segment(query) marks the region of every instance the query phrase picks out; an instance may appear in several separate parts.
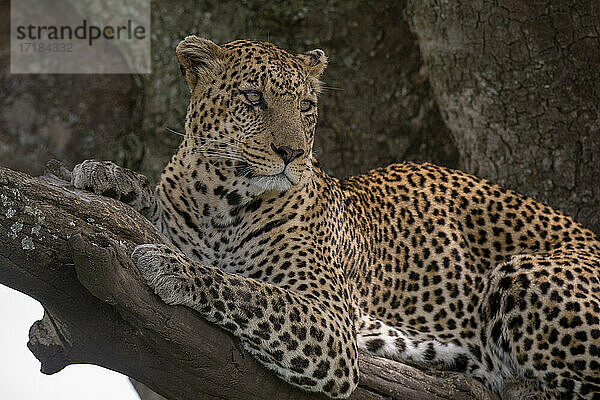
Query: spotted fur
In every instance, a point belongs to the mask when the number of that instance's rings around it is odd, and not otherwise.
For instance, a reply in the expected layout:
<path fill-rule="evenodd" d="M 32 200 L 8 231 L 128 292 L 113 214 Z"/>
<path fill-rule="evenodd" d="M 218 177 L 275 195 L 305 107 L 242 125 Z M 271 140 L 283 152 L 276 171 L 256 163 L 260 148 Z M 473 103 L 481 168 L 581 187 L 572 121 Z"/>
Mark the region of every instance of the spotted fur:
<path fill-rule="evenodd" d="M 139 246 L 131 256 L 152 288 L 169 304 L 184 304 L 237 336 L 257 359 L 291 384 L 335 398 L 348 398 L 358 383 L 357 349 L 388 358 L 463 372 L 483 381 L 505 399 L 519 398 L 600 400 L 600 243 L 593 233 L 561 213 L 524 196 L 465 173 L 428 164 L 402 163 L 339 181 L 322 171 L 312 153 L 321 75 L 327 61 L 321 49 L 295 56 L 268 43 L 242 40 L 219 46 L 210 41 L 191 36 L 178 45 L 177 55 L 191 94 L 182 144 L 166 168 L 154 193 L 147 185 L 131 183 L 137 176 L 110 163 L 90 162 L 74 169 L 74 185 L 121 198 L 141 210 L 167 235 L 178 250 L 156 245 Z"/>

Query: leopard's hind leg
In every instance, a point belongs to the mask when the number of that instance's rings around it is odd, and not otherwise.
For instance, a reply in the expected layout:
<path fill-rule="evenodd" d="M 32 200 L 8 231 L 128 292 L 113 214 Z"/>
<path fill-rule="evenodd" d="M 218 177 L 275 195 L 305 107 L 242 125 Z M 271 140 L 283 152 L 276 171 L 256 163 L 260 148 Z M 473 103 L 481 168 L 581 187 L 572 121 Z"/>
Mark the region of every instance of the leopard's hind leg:
<path fill-rule="evenodd" d="M 439 368 L 449 369 L 466 372 L 472 363 L 467 352 L 461 347 L 451 342 L 447 343 L 417 335 L 411 334 L 409 330 L 391 326 L 367 314 L 362 313 L 358 321 L 358 342 L 359 348 L 371 354 L 400 361 L 404 361 L 413 364 L 434 364 Z"/>

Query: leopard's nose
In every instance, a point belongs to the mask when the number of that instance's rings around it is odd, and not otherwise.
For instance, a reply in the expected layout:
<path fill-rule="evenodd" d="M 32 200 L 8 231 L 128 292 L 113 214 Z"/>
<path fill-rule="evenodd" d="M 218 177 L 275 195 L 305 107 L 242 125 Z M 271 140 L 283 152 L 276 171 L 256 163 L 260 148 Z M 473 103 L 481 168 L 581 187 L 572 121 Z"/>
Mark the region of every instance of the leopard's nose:
<path fill-rule="evenodd" d="M 304 154 L 304 149 L 294 149 L 289 146 L 277 146 L 271 143 L 271 147 L 275 153 L 279 155 L 282 159 L 286 165 Z"/>

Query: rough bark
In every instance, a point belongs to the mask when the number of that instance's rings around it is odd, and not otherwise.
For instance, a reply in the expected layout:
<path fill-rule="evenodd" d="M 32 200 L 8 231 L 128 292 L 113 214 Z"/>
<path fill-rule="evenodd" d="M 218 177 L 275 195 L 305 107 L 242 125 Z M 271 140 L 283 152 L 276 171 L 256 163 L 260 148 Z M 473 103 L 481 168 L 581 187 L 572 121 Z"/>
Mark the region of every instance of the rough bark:
<path fill-rule="evenodd" d="M 418 38 L 421 52 L 439 107 L 460 151 L 460 167 L 473 174 L 484 177 L 531 196 L 572 216 L 599 234 L 600 226 L 600 8 L 595 0 L 522 1 L 516 0 L 461 2 L 444 0 L 422 1 L 410 0 L 407 8 L 409 21 Z"/>
<path fill-rule="evenodd" d="M 53 175 L 36 178 L 0 167 L 0 283 L 21 291 L 40 301 L 45 309 L 44 318 L 32 325 L 28 347 L 42 363 L 42 373 L 52 374 L 73 363 L 92 363 L 127 374 L 168 399 L 214 398 L 237 399 L 304 399 L 320 397 L 291 387 L 261 366 L 243 350 L 236 339 L 216 326 L 206 322 L 190 308 L 165 305 L 144 283 L 128 256 L 136 244 L 162 242 L 162 237 L 147 221 L 128 206 L 113 200 L 77 190 Z M 403 364 L 360 354 L 361 381 L 352 399 L 494 399 L 479 383 L 460 374 L 447 372 L 432 375 Z M 60 175 L 62 171 L 55 166 L 54 171 Z"/>

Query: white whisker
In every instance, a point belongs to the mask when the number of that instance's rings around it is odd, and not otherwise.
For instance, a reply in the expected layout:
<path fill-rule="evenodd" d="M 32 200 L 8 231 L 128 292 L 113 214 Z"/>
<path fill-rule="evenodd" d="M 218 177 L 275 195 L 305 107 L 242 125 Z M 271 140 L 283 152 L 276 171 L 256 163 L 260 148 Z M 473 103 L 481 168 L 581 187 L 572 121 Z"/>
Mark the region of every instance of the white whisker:
<path fill-rule="evenodd" d="M 226 147 L 229 146 L 234 147 L 241 150 L 242 148 L 239 146 L 235 144 L 230 143 L 222 140 L 205 138 L 201 138 L 200 141 L 206 141 L 210 143 L 208 143 L 202 144 L 201 147 L 207 146 L 207 145 L 215 143 L 223 145 Z"/>
<path fill-rule="evenodd" d="M 185 134 L 174 130 L 168 127 L 165 127 L 165 130 L 171 133 L 184 137 L 186 136 Z"/>

